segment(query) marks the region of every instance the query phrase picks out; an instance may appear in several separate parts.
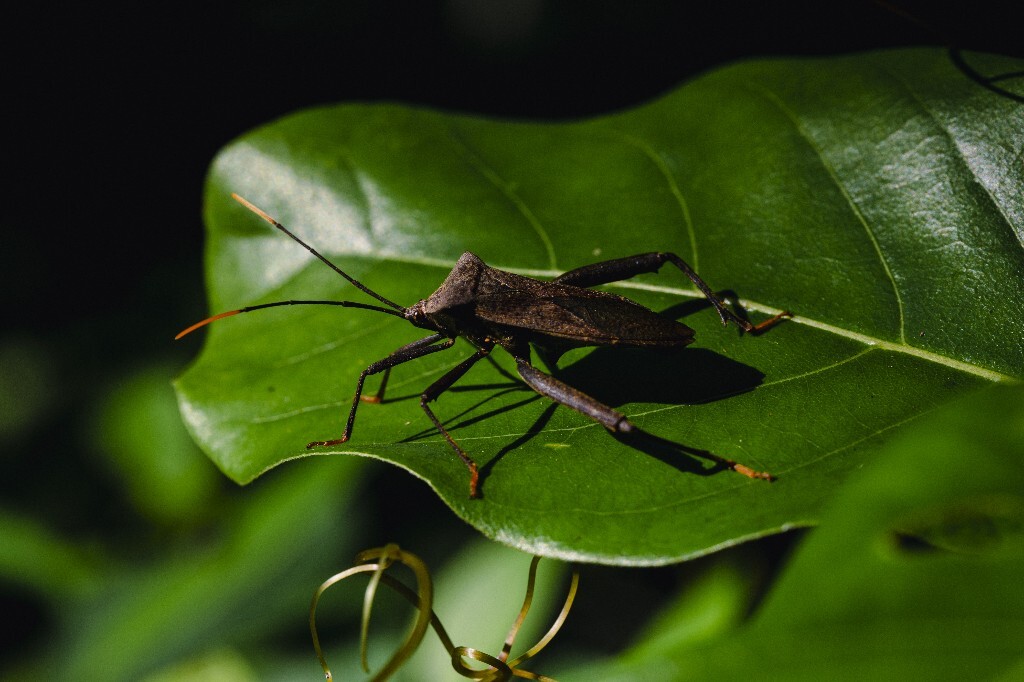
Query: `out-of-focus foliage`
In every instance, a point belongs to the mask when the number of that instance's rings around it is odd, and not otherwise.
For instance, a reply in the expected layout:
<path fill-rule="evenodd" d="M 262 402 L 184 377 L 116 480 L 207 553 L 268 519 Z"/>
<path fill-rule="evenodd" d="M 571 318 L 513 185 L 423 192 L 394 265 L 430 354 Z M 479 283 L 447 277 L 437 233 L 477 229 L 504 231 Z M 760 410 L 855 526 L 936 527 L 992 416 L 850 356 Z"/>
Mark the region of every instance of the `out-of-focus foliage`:
<path fill-rule="evenodd" d="M 102 405 L 96 423 L 97 450 L 109 456 L 109 461 L 130 497 L 133 505 L 155 523 L 181 529 L 199 521 L 198 515 L 209 514 L 218 478 L 215 470 L 209 467 L 188 435 L 182 428 L 173 395 L 166 390 L 166 377 L 173 371 L 169 365 L 157 365 L 122 380 Z"/>

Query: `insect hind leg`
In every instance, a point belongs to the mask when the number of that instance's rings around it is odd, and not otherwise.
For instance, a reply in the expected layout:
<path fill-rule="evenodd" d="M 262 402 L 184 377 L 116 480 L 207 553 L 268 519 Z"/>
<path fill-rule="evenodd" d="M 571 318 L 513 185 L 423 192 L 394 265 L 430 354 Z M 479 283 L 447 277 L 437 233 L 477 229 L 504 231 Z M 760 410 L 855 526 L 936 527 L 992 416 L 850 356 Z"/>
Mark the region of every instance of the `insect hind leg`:
<path fill-rule="evenodd" d="M 569 271 L 554 279 L 556 283 L 587 288 L 631 278 L 640 274 L 657 272 L 665 262 L 670 262 L 683 272 L 694 284 L 715 308 L 724 325 L 731 321 L 747 332 L 758 333 L 772 326 L 783 318 L 793 316 L 787 311 L 776 315 L 760 323 L 755 325 L 737 315 L 728 308 L 726 304 L 694 270 L 676 254 L 671 252 L 651 252 L 623 258 L 610 260 L 588 265 Z"/>
<path fill-rule="evenodd" d="M 658 252 L 647 256 L 653 256 L 653 260 L 660 261 L 658 268 L 662 262 L 670 262 L 682 271 L 694 284 L 715 308 L 724 326 L 731 320 L 745 332 L 757 334 L 773 326 L 781 320 L 793 316 L 789 311 L 783 311 L 755 325 L 736 314 L 727 307 L 725 303 L 691 267 L 676 254 L 669 252 Z"/>

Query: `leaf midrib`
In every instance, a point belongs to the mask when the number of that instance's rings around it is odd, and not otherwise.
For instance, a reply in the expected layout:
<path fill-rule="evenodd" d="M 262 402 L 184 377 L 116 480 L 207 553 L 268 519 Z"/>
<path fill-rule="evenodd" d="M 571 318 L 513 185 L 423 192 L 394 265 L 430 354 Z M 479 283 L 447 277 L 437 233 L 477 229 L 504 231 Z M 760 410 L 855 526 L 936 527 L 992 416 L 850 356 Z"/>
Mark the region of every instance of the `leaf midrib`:
<path fill-rule="evenodd" d="M 909 345 L 890 341 L 847 329 L 813 318 L 795 314 L 788 322 L 804 325 L 875 348 L 909 355 L 929 362 L 995 382 L 1015 384 L 1022 382 L 1020 378 Z M 384 262 L 430 267 L 448 271 L 455 265 L 452 261 L 438 258 L 384 254 L 374 257 L 363 254 L 331 254 L 335 256 L 363 258 Z M 703 298 L 700 292 L 675 287 L 626 281 L 605 285 L 609 288 L 632 289 L 672 295 L 687 298 Z M 499 265 L 490 266 L 529 277 L 554 278 L 561 274 L 560 270 L 524 268 Z M 736 300 L 744 309 L 770 315 L 782 313 L 783 309 L 767 305 L 751 299 L 741 298 Z"/>
<path fill-rule="evenodd" d="M 839 327 L 816 319 L 799 315 L 795 315 L 790 321 L 794 323 L 806 325 L 857 342 L 880 349 L 906 354 L 995 382 L 1019 383 L 1021 379 L 982 367 L 961 361 L 936 353 L 905 344 L 897 343 Z M 694 298 L 701 298 L 701 294 L 683 289 L 630 282 L 621 282 L 611 286 L 629 289 L 647 290 L 655 292 L 672 294 Z M 782 309 L 769 306 L 749 299 L 737 299 L 741 306 L 746 309 L 772 315 L 782 313 Z"/>

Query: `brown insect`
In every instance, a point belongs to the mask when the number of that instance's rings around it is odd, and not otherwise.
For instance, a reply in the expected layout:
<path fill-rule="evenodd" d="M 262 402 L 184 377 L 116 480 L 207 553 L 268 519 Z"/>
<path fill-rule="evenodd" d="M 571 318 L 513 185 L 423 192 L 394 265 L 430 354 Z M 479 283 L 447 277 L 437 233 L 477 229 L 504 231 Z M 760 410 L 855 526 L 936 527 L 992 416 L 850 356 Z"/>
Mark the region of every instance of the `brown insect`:
<path fill-rule="evenodd" d="M 365 369 L 358 377 L 355 393 L 343 433 L 337 439 L 309 442 L 308 449 L 345 443 L 351 436 L 359 402 L 381 402 L 392 367 L 452 347 L 459 336 L 477 348 L 474 353 L 425 389 L 420 398 L 421 407 L 469 470 L 469 497 L 478 497 L 478 466 L 445 428 L 428 405 L 499 345 L 514 358 L 520 376 L 533 390 L 594 420 L 613 432 L 627 433 L 636 429 L 625 415 L 532 365 L 530 347 L 535 347 L 551 365 L 568 349 L 589 346 L 612 346 L 632 348 L 679 348 L 694 341 L 694 330 L 622 296 L 589 288 L 656 271 L 667 262 L 679 268 L 698 288 L 717 311 L 724 325 L 731 321 L 747 332 L 760 332 L 791 314 L 786 311 L 755 325 L 733 313 L 688 264 L 671 252 L 653 252 L 586 265 L 563 274 L 550 281 L 542 281 L 490 267 L 470 251 L 464 253 L 436 292 L 408 307 L 400 306 L 358 282 L 263 211 L 237 195 L 232 197 L 307 249 L 314 256 L 383 306 L 349 301 L 290 300 L 255 305 L 214 315 L 180 332 L 176 339 L 216 320 L 233 315 L 284 305 L 331 305 L 371 310 L 400 317 L 431 334 L 405 345 Z M 772 480 L 771 475 L 732 461 L 710 455 L 729 468 L 750 478 Z M 365 377 L 383 372 L 380 388 L 374 396 L 363 396 Z"/>

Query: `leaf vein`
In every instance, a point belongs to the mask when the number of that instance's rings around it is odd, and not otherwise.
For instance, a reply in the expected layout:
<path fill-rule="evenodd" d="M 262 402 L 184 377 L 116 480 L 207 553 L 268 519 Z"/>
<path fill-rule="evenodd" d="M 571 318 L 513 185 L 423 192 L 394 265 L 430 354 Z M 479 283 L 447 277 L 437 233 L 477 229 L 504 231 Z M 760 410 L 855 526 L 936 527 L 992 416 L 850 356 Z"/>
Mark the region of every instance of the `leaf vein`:
<path fill-rule="evenodd" d="M 544 247 L 548 258 L 549 268 L 557 269 L 556 257 L 554 246 L 547 232 L 535 214 L 513 188 L 511 184 L 502 177 L 474 150 L 470 146 L 456 130 L 452 127 L 451 136 L 458 144 L 464 157 L 472 168 L 476 171 L 504 196 L 526 220 L 540 240 Z"/>
<path fill-rule="evenodd" d="M 947 140 L 959 159 L 962 166 L 971 177 L 974 183 L 981 188 L 990 203 L 1004 224 L 1019 242 L 1024 238 L 1024 228 L 1020 231 L 1015 229 L 1013 221 L 993 194 L 990 189 L 975 172 L 953 134 L 943 123 L 936 114 L 902 77 L 890 68 L 879 64 L 878 68 L 892 79 L 898 83 L 900 87 L 922 112 L 923 111 Z"/>
<path fill-rule="evenodd" d="M 902 343 L 906 344 L 904 303 L 896 280 L 875 233 L 854 199 L 840 179 L 836 171 L 828 161 L 823 150 L 817 143 L 806 128 L 801 123 L 797 115 L 774 93 L 759 83 L 751 82 L 747 84 L 749 89 L 756 92 L 776 107 L 790 122 L 796 131 L 811 149 L 863 228 L 875 251 L 882 267 L 891 284 L 897 306 L 899 322 L 899 338 Z"/>
<path fill-rule="evenodd" d="M 696 234 L 689 209 L 688 203 L 663 156 L 643 139 L 621 131 L 616 130 L 625 141 L 637 148 L 647 156 L 662 175 L 672 195 L 675 199 L 680 209 L 687 231 L 690 243 L 692 257 L 691 261 L 693 269 L 699 272 L 699 258 Z"/>
<path fill-rule="evenodd" d="M 825 366 L 799 374 L 760 384 L 755 389 L 760 389 L 778 385 L 810 377 L 830 371 L 848 363 L 854 361 L 877 349 L 873 346 L 864 349 L 854 354 Z"/>

